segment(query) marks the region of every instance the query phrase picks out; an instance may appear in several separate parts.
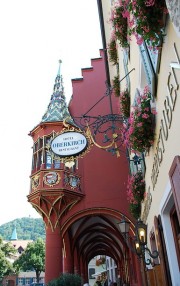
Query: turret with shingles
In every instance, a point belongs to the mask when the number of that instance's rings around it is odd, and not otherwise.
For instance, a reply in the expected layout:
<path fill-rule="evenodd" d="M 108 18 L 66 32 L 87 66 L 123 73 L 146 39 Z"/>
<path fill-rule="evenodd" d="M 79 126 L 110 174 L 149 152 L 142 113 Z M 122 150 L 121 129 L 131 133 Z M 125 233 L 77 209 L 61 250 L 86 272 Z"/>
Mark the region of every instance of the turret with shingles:
<path fill-rule="evenodd" d="M 60 72 L 61 65 L 62 61 L 60 59 L 59 63 L 59 67 L 57 75 L 55 79 L 55 82 L 52 96 L 49 104 L 47 110 L 42 118 L 42 122 L 50 122 L 63 121 L 66 119 L 67 122 L 73 125 L 74 125 L 73 120 L 70 114 L 67 106 L 65 97 L 64 93 L 64 89 L 62 76 Z"/>

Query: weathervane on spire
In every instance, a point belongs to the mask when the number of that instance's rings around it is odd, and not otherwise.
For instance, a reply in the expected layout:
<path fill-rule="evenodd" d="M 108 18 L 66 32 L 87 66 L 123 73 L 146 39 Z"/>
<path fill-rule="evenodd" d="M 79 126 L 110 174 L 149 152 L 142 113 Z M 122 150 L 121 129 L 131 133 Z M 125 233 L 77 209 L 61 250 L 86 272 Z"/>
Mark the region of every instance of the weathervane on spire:
<path fill-rule="evenodd" d="M 59 63 L 58 75 L 60 76 L 60 69 L 62 61 L 60 58 Z"/>
<path fill-rule="evenodd" d="M 64 119 L 68 118 L 68 122 L 74 125 L 73 119 L 69 113 L 68 107 L 67 107 L 65 98 L 63 82 L 63 78 L 60 71 L 62 61 L 61 59 L 57 62 L 59 63 L 58 72 L 56 76 L 54 85 L 53 90 L 53 92 L 51 96 L 50 102 L 46 111 L 43 117 L 42 118 L 42 122 L 47 122 L 64 121 Z"/>

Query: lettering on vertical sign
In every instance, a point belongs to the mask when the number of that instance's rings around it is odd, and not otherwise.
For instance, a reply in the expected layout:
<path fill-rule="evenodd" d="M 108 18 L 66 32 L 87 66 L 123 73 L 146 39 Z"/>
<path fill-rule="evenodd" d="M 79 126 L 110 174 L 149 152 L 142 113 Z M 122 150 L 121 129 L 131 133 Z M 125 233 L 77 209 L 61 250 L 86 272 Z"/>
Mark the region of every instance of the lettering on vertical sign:
<path fill-rule="evenodd" d="M 163 155 L 165 151 L 165 143 L 168 139 L 169 135 L 169 131 L 171 127 L 173 116 L 173 114 L 175 107 L 177 97 L 177 93 L 179 89 L 179 85 L 177 73 L 180 73 L 180 60 L 178 52 L 175 43 L 174 44 L 174 50 L 176 58 L 176 62 L 171 62 L 170 64 L 171 70 L 168 75 L 167 80 L 167 94 L 164 101 L 164 107 L 162 113 L 162 117 L 160 123 L 160 127 L 157 144 L 156 148 L 156 152 L 154 158 L 152 171 L 151 176 L 152 185 L 154 190 L 157 180 L 159 172 L 159 168 L 163 160 Z"/>

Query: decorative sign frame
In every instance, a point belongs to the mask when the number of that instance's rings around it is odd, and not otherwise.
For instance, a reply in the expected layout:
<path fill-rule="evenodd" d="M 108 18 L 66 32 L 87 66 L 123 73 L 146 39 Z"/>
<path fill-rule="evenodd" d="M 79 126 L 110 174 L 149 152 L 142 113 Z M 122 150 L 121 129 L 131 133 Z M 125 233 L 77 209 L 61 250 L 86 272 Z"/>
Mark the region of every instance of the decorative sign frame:
<path fill-rule="evenodd" d="M 76 160 L 83 157 L 90 151 L 91 145 L 93 145 L 93 143 L 90 135 L 86 133 L 82 130 L 77 127 L 72 126 L 64 121 L 63 124 L 65 126 L 61 131 L 56 133 L 51 137 L 50 141 L 46 146 L 47 151 L 50 153 L 53 159 L 58 160 L 65 164 L 69 168 L 73 166 Z"/>

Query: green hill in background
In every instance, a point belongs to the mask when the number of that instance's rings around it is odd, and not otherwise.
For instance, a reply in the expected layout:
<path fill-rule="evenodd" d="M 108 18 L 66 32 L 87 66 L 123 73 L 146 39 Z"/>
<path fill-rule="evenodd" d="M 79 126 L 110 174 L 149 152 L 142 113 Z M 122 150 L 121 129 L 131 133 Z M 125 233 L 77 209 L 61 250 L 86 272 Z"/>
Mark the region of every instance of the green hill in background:
<path fill-rule="evenodd" d="M 10 240 L 14 229 L 16 226 L 17 235 L 17 239 L 20 240 L 36 240 L 39 238 L 43 238 L 41 239 L 45 240 L 45 226 L 43 220 L 40 218 L 33 218 L 25 217 L 23 218 L 14 220 L 4 224 L 0 226 L 0 235 L 3 239 L 4 240 Z"/>

